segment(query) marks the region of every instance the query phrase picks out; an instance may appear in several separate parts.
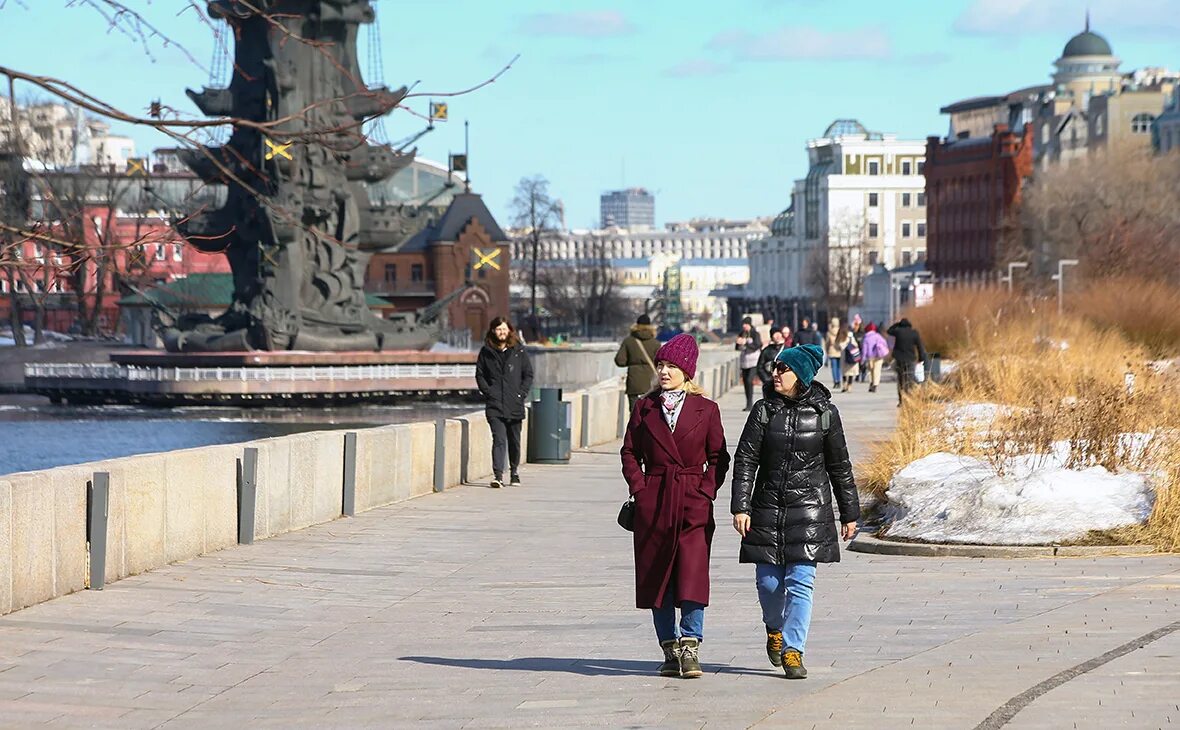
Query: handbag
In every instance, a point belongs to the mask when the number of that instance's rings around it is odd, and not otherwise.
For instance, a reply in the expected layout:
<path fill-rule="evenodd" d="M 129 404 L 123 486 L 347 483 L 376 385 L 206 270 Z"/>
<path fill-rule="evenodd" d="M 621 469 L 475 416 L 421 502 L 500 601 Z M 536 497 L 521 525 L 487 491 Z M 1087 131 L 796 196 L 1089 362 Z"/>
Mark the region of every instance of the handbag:
<path fill-rule="evenodd" d="M 624 503 L 620 509 L 617 519 L 618 524 L 624 529 L 630 532 L 634 532 L 634 518 L 635 504 L 634 499 L 629 499 Z"/>
<path fill-rule="evenodd" d="M 924 383 L 926 379 L 924 363 L 918 362 L 914 367 L 914 381 L 917 383 Z"/>

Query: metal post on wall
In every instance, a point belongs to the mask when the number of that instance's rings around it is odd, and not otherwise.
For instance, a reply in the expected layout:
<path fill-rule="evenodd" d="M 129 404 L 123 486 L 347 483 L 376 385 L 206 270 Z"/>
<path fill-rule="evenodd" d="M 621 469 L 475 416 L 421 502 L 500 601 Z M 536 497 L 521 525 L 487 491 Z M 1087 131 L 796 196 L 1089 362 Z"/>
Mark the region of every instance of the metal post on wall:
<path fill-rule="evenodd" d="M 580 448 L 587 449 L 590 445 L 590 426 L 591 420 L 590 416 L 591 402 L 591 397 L 589 393 L 583 393 L 581 397 L 581 423 Z"/>
<path fill-rule="evenodd" d="M 435 492 L 441 492 L 445 490 L 446 472 L 446 465 L 445 461 L 446 453 L 445 445 L 446 429 L 446 419 L 438 419 L 436 422 L 435 437 L 434 466 L 434 475 L 433 488 Z"/>
<path fill-rule="evenodd" d="M 102 590 L 105 584 L 105 571 L 108 521 L 109 511 L 109 472 L 95 472 L 87 486 L 87 538 L 89 553 L 89 589 L 94 590 Z"/>
<path fill-rule="evenodd" d="M 355 516 L 357 450 L 357 432 L 345 432 L 344 437 L 342 498 L 341 515 L 349 517 Z"/>
<path fill-rule="evenodd" d="M 466 419 L 454 419 L 460 423 L 461 430 L 460 449 L 461 456 L 460 461 L 460 484 L 467 484 L 469 479 L 469 464 L 471 459 L 470 448 L 470 422 Z"/>
<path fill-rule="evenodd" d="M 257 448 L 250 447 L 243 450 L 243 455 L 237 462 L 238 530 L 238 543 L 248 545 L 253 543 L 254 539 L 257 481 Z"/>

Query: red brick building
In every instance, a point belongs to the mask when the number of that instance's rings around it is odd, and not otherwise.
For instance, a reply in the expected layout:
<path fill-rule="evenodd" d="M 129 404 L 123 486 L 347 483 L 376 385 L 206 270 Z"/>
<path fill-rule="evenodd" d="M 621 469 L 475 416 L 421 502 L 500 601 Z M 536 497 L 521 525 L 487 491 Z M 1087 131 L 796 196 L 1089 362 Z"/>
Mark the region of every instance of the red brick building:
<path fill-rule="evenodd" d="M 491 320 L 497 316 L 507 316 L 509 309 L 509 249 L 508 238 L 478 195 L 469 192 L 458 194 L 438 220 L 418 233 L 396 252 L 374 254 L 368 268 L 365 287 L 367 291 L 389 300 L 397 311 L 411 311 L 425 307 L 459 289 L 469 280 L 474 286 L 449 304 L 446 311 L 447 322 L 452 330 L 470 330 L 473 340 L 481 339 Z"/>
<path fill-rule="evenodd" d="M 927 245 L 928 268 L 941 278 L 968 278 L 992 273 L 1005 263 L 997 260 L 1004 225 L 1019 207 L 1023 180 L 1033 173 L 1033 134 L 1031 125 L 1025 123 L 1021 133 L 1012 132 L 1006 124 L 995 124 L 991 136 L 948 139 L 928 137 L 924 172 L 926 181 L 928 234 Z"/>

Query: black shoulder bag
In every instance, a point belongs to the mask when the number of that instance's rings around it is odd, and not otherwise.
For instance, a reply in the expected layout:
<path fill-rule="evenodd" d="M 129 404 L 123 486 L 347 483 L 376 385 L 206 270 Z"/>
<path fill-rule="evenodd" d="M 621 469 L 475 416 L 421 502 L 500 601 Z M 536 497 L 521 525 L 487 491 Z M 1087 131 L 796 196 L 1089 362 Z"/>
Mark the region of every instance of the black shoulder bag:
<path fill-rule="evenodd" d="M 629 499 L 621 506 L 617 519 L 618 524 L 624 529 L 630 532 L 634 532 L 635 507 L 635 503 L 634 499 Z"/>

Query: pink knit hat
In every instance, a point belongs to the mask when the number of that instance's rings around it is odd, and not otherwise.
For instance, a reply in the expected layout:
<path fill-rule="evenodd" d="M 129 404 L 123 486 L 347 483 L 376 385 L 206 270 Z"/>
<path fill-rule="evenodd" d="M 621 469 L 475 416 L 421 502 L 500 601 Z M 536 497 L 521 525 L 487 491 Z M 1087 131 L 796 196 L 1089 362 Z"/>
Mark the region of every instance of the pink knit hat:
<path fill-rule="evenodd" d="M 662 360 L 677 366 L 685 373 L 686 379 L 690 380 L 694 378 L 696 372 L 696 368 L 699 351 L 695 337 L 689 334 L 682 333 L 675 336 L 659 348 L 655 358 L 657 362 Z"/>

